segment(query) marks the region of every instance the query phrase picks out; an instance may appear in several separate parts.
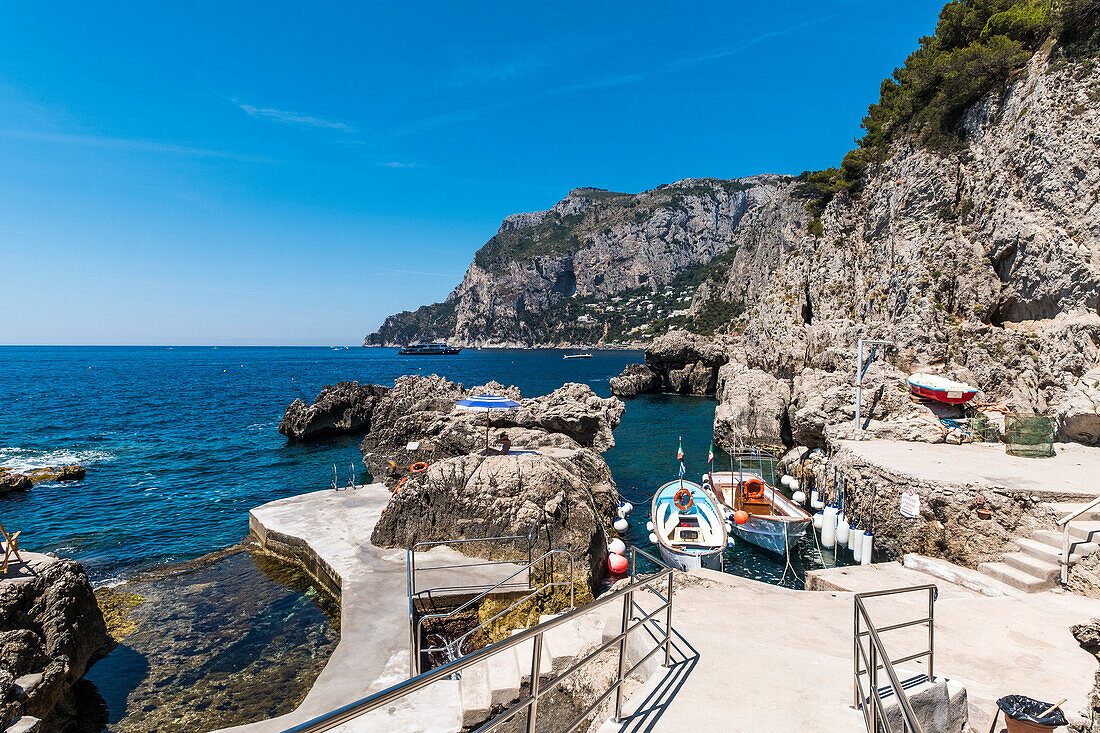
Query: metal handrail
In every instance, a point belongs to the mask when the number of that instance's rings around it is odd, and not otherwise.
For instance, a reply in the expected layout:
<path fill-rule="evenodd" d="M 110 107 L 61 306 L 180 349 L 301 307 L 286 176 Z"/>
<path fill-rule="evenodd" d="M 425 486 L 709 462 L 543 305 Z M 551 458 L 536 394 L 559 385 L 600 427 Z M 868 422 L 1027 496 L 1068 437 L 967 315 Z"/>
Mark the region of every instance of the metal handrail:
<path fill-rule="evenodd" d="M 419 674 L 419 628 L 416 623 L 415 597 L 420 593 L 416 588 L 416 553 L 419 548 L 467 544 L 478 542 L 500 542 L 512 540 L 525 540 L 527 544 L 528 575 L 526 589 L 532 588 L 532 578 L 530 572 L 532 561 L 532 549 L 537 532 L 537 526 L 533 526 L 527 535 L 521 535 L 429 541 L 417 542 L 406 550 L 406 573 L 408 612 L 410 641 L 409 647 L 410 661 L 410 670 L 415 674 Z M 421 571 L 430 571 L 513 563 L 504 559 L 500 561 L 483 560 L 477 562 L 420 568 Z M 469 590 L 482 589 L 486 586 L 433 588 L 426 591 L 437 590 Z"/>
<path fill-rule="evenodd" d="M 895 665 L 927 656 L 927 677 L 930 682 L 934 679 L 934 603 L 938 595 L 938 587 L 933 584 L 914 586 L 856 594 L 854 600 L 853 679 L 855 707 L 863 712 L 866 729 L 871 733 L 877 733 L 883 728 L 890 730 L 878 684 L 878 670 L 885 669 L 890 687 L 899 703 L 902 715 L 903 730 L 913 733 L 924 733 L 895 669 Z M 864 602 L 868 598 L 920 591 L 928 591 L 928 612 L 926 617 L 877 628 L 871 620 Z M 928 649 L 894 660 L 887 653 L 879 633 L 915 626 L 926 623 L 928 630 Z M 862 674 L 868 674 L 869 695 L 864 694 L 861 679 Z M 870 640 L 870 648 L 866 651 L 861 641 L 864 636 Z M 861 618 L 867 629 L 861 630 Z M 861 669 L 861 659 L 865 668 Z"/>
<path fill-rule="evenodd" d="M 623 681 L 663 647 L 665 652 L 665 668 L 671 665 L 673 569 L 647 553 L 632 547 L 630 583 L 587 604 L 512 635 L 463 657 L 288 729 L 283 733 L 319 733 L 327 731 L 371 711 L 391 704 L 436 682 L 450 677 L 499 653 L 532 641 L 532 658 L 530 691 L 526 696 L 476 729 L 476 733 L 485 733 L 498 727 L 518 713 L 527 710 L 527 732 L 533 733 L 537 719 L 539 701 L 568 676 L 617 644 L 620 648 L 616 680 L 564 730 L 570 733 L 614 693 L 616 697 L 614 718 L 617 723 L 622 719 Z M 557 676 L 545 682 L 539 677 L 544 633 L 618 600 L 623 602 L 622 626 L 619 633 Z M 625 662 L 627 638 L 630 633 L 646 625 L 660 613 L 667 610 L 666 623 L 663 636 L 652 651 L 627 670 Z M 631 612 L 634 607 L 633 596 L 636 591 L 648 588 L 668 578 L 668 601 L 631 625 Z M 648 577 L 638 579 L 636 568 L 638 555 L 642 555 L 658 565 L 660 569 Z"/>
<path fill-rule="evenodd" d="M 570 587 L 570 608 L 575 608 L 574 560 L 571 553 L 563 549 L 551 550 L 479 594 L 471 598 L 458 607 L 450 611 L 424 615 L 418 619 L 414 639 L 414 657 L 417 665 L 412 669 L 416 673 L 420 672 L 419 660 L 423 652 L 443 651 L 448 648 L 454 648 L 457 654 L 461 655 L 464 643 L 476 632 L 548 588 L 567 585 Z M 524 596 L 490 618 L 471 629 L 453 641 L 449 647 L 434 647 L 425 649 L 420 647 L 421 631 L 426 621 L 451 617 L 458 614 L 477 603 L 499 588 L 509 586 L 508 581 L 526 571 L 530 577 L 530 571 L 532 566 L 556 554 L 563 554 L 569 559 L 569 580 L 548 582 Z"/>
<path fill-rule="evenodd" d="M 1065 515 L 1056 522 L 1057 526 L 1061 527 L 1063 535 L 1062 540 L 1062 553 L 1060 558 L 1061 572 L 1061 582 L 1063 585 L 1068 583 L 1068 579 L 1070 552 L 1069 523 L 1074 519 L 1086 512 L 1091 510 L 1100 505 L 1100 495 L 1089 503 L 1082 507 Z"/>

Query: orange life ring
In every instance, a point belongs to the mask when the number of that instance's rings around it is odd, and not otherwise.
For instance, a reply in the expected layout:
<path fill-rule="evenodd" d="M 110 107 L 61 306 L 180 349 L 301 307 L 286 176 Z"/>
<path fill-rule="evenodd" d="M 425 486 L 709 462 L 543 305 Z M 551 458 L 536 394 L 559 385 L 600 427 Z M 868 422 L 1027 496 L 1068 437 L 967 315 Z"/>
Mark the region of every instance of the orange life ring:
<path fill-rule="evenodd" d="M 410 476 L 405 476 L 398 482 L 394 490 L 395 494 L 408 480 Z"/>
<path fill-rule="evenodd" d="M 428 470 L 429 464 L 425 462 L 416 462 L 411 465 L 409 469 L 410 473 L 417 473 L 422 472 Z"/>
<path fill-rule="evenodd" d="M 693 497 L 691 493 L 686 487 L 683 487 L 674 494 L 674 505 L 681 511 L 687 511 L 693 504 Z"/>
<path fill-rule="evenodd" d="M 743 485 L 743 499 L 761 499 L 764 495 L 764 483 L 758 479 L 747 479 Z"/>

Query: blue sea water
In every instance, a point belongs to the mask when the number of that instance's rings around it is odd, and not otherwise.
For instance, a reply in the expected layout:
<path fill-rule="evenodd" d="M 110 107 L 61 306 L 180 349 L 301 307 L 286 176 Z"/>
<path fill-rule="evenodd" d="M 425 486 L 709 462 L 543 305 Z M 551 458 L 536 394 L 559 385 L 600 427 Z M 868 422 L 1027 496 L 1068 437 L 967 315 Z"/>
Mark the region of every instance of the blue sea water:
<path fill-rule="evenodd" d="M 404 373 L 437 373 L 470 386 L 493 380 L 518 386 L 526 397 L 545 394 L 569 381 L 588 383 L 601 396 L 610 395 L 608 380 L 629 363 L 643 360 L 640 351 L 595 351 L 592 359 L 563 360 L 561 350 L 464 350 L 459 356 L 401 356 L 391 349 L 296 347 L 0 347 L 0 465 L 20 469 L 77 462 L 89 467 L 87 479 L 75 484 L 45 483 L 0 497 L 0 522 L 23 531 L 21 544 L 28 549 L 53 552 L 82 561 L 96 584 L 109 584 L 145 569 L 183 561 L 239 542 L 247 533 L 248 510 L 270 500 L 327 487 L 335 463 L 344 477 L 353 465 L 362 472 L 357 437 L 341 437 L 305 445 L 289 443 L 276 430 L 285 407 L 297 397 L 310 402 L 323 385 L 346 379 L 387 384 Z M 711 399 L 652 394 L 628 400 L 625 417 L 615 433 L 617 444 L 606 456 L 622 495 L 640 508 L 631 517 L 630 540 L 647 548 L 646 503 L 654 488 L 677 474 L 676 447 L 682 435 L 689 476 L 705 470 L 714 404 Z M 783 579 L 783 563 L 748 546 L 729 555 L 729 571 L 773 582 Z"/>

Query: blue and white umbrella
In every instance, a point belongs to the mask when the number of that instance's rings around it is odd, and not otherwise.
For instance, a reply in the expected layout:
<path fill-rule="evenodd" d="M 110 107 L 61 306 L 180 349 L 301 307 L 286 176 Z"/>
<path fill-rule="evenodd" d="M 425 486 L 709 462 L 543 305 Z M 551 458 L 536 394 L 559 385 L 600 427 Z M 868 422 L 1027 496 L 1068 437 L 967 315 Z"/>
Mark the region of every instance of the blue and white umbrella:
<path fill-rule="evenodd" d="M 507 398 L 493 395 L 477 395 L 457 401 L 456 406 L 461 409 L 473 411 L 484 411 L 486 415 L 486 451 L 489 446 L 489 415 L 490 411 L 512 409 L 520 407 L 520 403 Z"/>

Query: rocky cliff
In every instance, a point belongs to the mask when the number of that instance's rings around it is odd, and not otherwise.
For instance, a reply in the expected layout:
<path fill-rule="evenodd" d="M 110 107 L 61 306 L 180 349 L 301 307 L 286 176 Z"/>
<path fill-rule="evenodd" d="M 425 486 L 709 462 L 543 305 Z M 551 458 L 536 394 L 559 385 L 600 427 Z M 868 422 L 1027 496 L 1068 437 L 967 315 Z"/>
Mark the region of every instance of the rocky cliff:
<path fill-rule="evenodd" d="M 549 210 L 507 217 L 494 237 L 478 251 L 461 284 L 441 303 L 391 316 L 363 345 L 397 345 L 416 340 L 445 339 L 469 345 L 522 346 L 637 342 L 676 325 L 689 325 L 709 332 L 742 310 L 740 299 L 726 300 L 712 289 L 700 309 L 692 305 L 699 283 L 709 278 L 721 283 L 731 261 L 747 268 L 752 261 L 764 271 L 777 267 L 779 251 L 766 245 L 804 231 L 808 217 L 801 191 L 789 176 L 764 175 L 735 180 L 688 179 L 634 195 L 595 189 L 577 189 Z"/>

